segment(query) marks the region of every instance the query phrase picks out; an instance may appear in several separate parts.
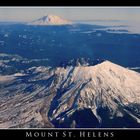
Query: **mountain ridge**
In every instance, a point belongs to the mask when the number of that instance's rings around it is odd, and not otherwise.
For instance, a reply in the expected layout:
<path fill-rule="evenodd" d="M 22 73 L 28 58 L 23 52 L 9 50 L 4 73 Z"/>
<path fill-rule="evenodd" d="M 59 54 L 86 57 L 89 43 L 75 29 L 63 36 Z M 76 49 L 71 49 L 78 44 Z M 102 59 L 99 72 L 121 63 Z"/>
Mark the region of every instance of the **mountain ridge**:
<path fill-rule="evenodd" d="M 58 67 L 54 69 L 50 68 L 40 67 L 29 69 L 27 74 L 16 74 L 11 77 L 9 83 L 11 84 L 3 83 L 3 88 L 0 88 L 0 107 L 0 127 L 7 127 L 5 128 L 14 127 L 80 127 L 90 127 L 94 128 L 101 127 L 140 127 L 140 88 L 140 74 L 131 70 L 122 67 L 109 61 L 103 61 L 103 62 L 93 66 L 84 66 L 80 65 L 78 66 Z M 88 119 L 84 118 L 89 115 Z M 14 123 L 12 120 L 14 116 Z M 71 124 L 75 124 L 74 126 Z"/>

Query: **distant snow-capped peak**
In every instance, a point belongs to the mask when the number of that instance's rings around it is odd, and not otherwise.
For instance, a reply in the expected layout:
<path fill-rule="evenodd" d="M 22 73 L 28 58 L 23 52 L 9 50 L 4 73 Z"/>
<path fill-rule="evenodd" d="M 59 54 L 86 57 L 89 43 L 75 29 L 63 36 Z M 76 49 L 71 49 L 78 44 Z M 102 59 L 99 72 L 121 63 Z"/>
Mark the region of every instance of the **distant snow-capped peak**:
<path fill-rule="evenodd" d="M 50 15 L 44 16 L 38 19 L 33 21 L 30 23 L 28 24 L 33 25 L 63 25 L 72 24 L 72 22 L 68 20 L 62 18 L 58 16 L 49 14 Z"/>

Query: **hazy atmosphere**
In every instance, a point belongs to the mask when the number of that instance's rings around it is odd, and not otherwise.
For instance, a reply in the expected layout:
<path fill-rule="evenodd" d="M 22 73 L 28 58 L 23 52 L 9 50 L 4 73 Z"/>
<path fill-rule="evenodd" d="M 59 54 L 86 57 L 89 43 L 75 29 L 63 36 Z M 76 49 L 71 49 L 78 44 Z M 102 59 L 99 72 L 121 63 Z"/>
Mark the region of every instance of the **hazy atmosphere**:
<path fill-rule="evenodd" d="M 60 7 L 9 7 L 0 7 L 0 21 L 20 21 L 24 22 L 33 20 L 34 19 L 38 18 L 47 14 L 53 14 L 72 20 L 130 20 L 139 21 L 140 9 L 140 7 L 133 8 L 132 6 L 131 8 L 125 7 L 108 7 L 103 8 L 101 7 L 79 7 L 66 7 L 68 8 Z"/>

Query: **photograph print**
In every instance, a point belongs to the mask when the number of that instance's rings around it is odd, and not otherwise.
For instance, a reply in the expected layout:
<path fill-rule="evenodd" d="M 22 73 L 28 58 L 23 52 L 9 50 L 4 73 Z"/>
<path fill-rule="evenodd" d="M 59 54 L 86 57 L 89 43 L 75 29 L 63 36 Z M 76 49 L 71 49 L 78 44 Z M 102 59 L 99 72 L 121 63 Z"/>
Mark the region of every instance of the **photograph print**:
<path fill-rule="evenodd" d="M 0 128 L 140 128 L 140 17 L 140 7 L 0 7 Z"/>

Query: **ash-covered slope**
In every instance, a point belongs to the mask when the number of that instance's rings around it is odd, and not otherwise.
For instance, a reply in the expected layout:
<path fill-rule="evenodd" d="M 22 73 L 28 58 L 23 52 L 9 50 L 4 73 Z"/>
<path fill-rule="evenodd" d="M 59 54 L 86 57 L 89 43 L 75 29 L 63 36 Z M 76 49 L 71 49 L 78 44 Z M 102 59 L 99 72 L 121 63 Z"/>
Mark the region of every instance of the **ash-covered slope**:
<path fill-rule="evenodd" d="M 84 65 L 61 67 L 54 69 L 42 67 L 33 68 L 29 69 L 24 75 L 19 74 L 17 75 L 11 75 L 9 79 L 5 77 L 6 80 L 0 80 L 1 87 L 0 88 L 0 127 L 68 127 L 140 127 L 140 74 L 136 72 L 127 69 L 107 61 L 104 61 L 99 64 L 92 66 Z M 0 77 L 0 79 L 4 79 L 4 77 Z"/>
<path fill-rule="evenodd" d="M 71 121 L 75 120 L 78 127 L 127 127 L 133 127 L 137 126 L 135 122 L 140 122 L 139 110 L 140 96 L 140 74 L 126 69 L 120 66 L 114 64 L 108 61 L 105 61 L 100 64 L 93 66 L 86 66 L 70 67 L 65 69 L 59 68 L 57 70 L 58 76 L 60 80 L 59 90 L 57 90 L 57 94 L 53 101 L 54 106 L 50 112 L 50 116 L 56 125 L 61 126 L 59 123 L 62 121 L 62 126 L 68 126 L 69 122 L 72 123 Z M 91 117 L 86 118 L 88 114 L 92 114 L 94 116 L 88 115 Z M 85 118 L 88 121 L 84 121 Z M 126 120 L 127 116 L 129 119 Z M 58 124 L 58 120 L 60 120 Z"/>
<path fill-rule="evenodd" d="M 38 19 L 33 21 L 30 23 L 28 24 L 31 25 L 63 25 L 72 24 L 72 22 L 68 20 L 67 20 L 55 15 L 46 15 L 48 16 L 44 16 Z"/>

